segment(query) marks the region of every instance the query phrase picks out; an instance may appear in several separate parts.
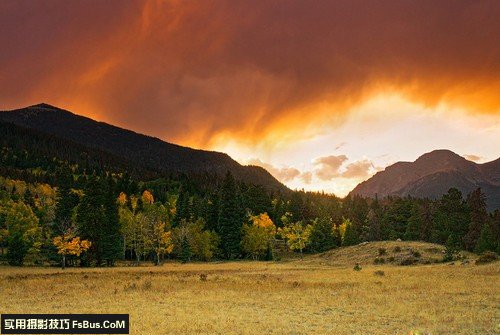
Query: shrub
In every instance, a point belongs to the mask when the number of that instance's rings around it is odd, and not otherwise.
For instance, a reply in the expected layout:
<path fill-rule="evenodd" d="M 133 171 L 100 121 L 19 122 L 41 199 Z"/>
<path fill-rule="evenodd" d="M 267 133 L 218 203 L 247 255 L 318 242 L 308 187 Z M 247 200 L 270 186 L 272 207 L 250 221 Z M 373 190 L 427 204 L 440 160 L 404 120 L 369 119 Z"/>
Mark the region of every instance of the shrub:
<path fill-rule="evenodd" d="M 394 262 L 395 261 L 395 257 L 392 256 L 388 258 L 389 263 L 390 262 Z"/>
<path fill-rule="evenodd" d="M 421 253 L 417 250 L 412 250 L 411 254 L 416 258 L 420 258 L 421 257 Z"/>
<path fill-rule="evenodd" d="M 400 263 L 400 265 L 405 266 L 413 265 L 417 263 L 418 261 L 418 259 L 412 256 L 411 256 L 404 258 Z"/>
<path fill-rule="evenodd" d="M 146 291 L 151 289 L 152 288 L 152 284 L 151 280 L 147 279 L 149 280 L 144 281 L 142 285 L 142 290 L 145 290 Z"/>
<path fill-rule="evenodd" d="M 397 247 L 394 247 L 393 251 L 397 253 L 401 252 L 401 247 L 399 246 L 395 246 Z"/>
<path fill-rule="evenodd" d="M 482 253 L 479 258 L 475 261 L 475 264 L 478 265 L 489 263 L 496 261 L 498 258 L 497 254 L 495 252 L 489 251 L 485 251 L 487 252 Z"/>
<path fill-rule="evenodd" d="M 387 252 L 385 248 L 379 248 L 378 250 L 379 256 L 387 255 L 386 254 Z"/>
<path fill-rule="evenodd" d="M 385 259 L 381 257 L 377 257 L 376 259 L 375 257 L 374 264 L 383 264 L 385 263 Z"/>
<path fill-rule="evenodd" d="M 385 272 L 381 270 L 378 270 L 374 272 L 374 275 L 379 276 L 384 276 L 385 274 Z"/>
<path fill-rule="evenodd" d="M 356 264 L 353 269 L 353 270 L 358 271 L 360 271 L 362 269 L 360 265 L 358 264 L 360 263 L 356 263 Z"/>

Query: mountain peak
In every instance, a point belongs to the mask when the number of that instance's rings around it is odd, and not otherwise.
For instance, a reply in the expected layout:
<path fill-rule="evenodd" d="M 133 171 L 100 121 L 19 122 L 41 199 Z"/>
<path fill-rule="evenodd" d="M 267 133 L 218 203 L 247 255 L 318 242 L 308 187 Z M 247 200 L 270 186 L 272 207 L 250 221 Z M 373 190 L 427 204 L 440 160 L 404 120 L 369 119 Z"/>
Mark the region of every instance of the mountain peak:
<path fill-rule="evenodd" d="M 166 142 L 156 138 L 140 134 L 105 123 L 96 121 L 86 117 L 75 114 L 67 110 L 52 106 L 46 103 L 42 103 L 28 107 L 9 111 L 1 111 L 0 116 L 0 122 L 7 122 L 25 128 L 33 129 L 39 132 L 63 139 L 91 149 L 96 149 L 108 153 L 144 168 L 148 171 L 162 175 L 179 174 L 194 174 L 199 175 L 207 173 L 223 176 L 229 169 L 237 179 L 250 183 L 261 185 L 274 190 L 287 190 L 287 188 L 263 169 L 242 166 L 227 155 L 219 152 L 200 150 L 189 148 Z"/>
<path fill-rule="evenodd" d="M 54 106 L 46 103 L 41 103 L 34 105 L 27 108 L 38 108 L 47 109 L 56 110 L 60 110 L 60 108 Z"/>
<path fill-rule="evenodd" d="M 438 149 L 424 154 L 419 157 L 415 162 L 425 160 L 466 160 L 465 158 L 448 149 Z"/>
<path fill-rule="evenodd" d="M 487 201 L 489 209 L 500 208 L 500 177 L 496 161 L 479 165 L 449 150 L 440 149 L 424 154 L 413 162 L 401 162 L 394 164 L 379 172 L 371 178 L 358 185 L 350 194 L 372 197 L 376 195 L 384 197 L 390 195 L 438 198 L 452 187 L 458 188 L 464 196 L 480 186 L 487 195 Z"/>

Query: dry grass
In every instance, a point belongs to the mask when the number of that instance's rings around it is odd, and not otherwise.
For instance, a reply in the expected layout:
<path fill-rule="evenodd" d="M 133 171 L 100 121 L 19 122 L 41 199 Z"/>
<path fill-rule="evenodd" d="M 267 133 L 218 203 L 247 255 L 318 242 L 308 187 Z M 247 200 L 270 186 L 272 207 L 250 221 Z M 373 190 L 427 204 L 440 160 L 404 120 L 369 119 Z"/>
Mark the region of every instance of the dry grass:
<path fill-rule="evenodd" d="M 169 263 L 159 267 L 83 269 L 23 268 L 0 267 L 0 313 L 129 313 L 131 317 L 131 334 L 405 334 L 415 329 L 436 334 L 498 334 L 500 330 L 499 320 L 500 292 L 500 262 L 480 266 L 439 264 L 407 267 L 363 265 L 362 271 L 353 271 L 352 264 L 333 267 L 320 264 L 321 257 L 313 257 L 297 261 L 283 263 L 247 262 L 192 264 Z M 383 271 L 383 275 L 376 275 L 374 271 Z"/>
<path fill-rule="evenodd" d="M 332 250 L 318 255 L 312 256 L 307 258 L 307 262 L 318 263 L 323 265 L 336 266 L 342 266 L 356 263 L 363 264 L 373 264 L 376 258 L 383 259 L 385 263 L 399 264 L 407 258 L 412 257 L 420 264 L 430 264 L 440 262 L 443 258 L 445 247 L 441 245 L 424 242 L 392 241 L 381 241 L 379 242 L 373 242 L 347 247 Z M 471 260 L 477 257 L 473 254 L 462 251 L 462 254 Z M 380 256 L 379 249 L 384 249 L 386 253 Z M 419 253 L 418 258 L 413 256 L 415 252 Z"/>

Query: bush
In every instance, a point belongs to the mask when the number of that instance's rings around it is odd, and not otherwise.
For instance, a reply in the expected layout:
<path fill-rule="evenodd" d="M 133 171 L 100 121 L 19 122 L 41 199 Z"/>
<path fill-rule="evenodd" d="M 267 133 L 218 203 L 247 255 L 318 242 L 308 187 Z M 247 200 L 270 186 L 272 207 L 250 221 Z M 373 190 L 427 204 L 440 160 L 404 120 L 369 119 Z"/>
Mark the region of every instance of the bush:
<path fill-rule="evenodd" d="M 379 276 L 384 276 L 385 274 L 385 272 L 381 270 L 378 270 L 374 272 L 374 275 Z"/>
<path fill-rule="evenodd" d="M 420 258 L 421 257 L 421 253 L 417 250 L 412 250 L 411 254 L 416 258 Z"/>
<path fill-rule="evenodd" d="M 479 258 L 475 261 L 475 264 L 478 265 L 490 263 L 496 261 L 498 258 L 497 254 L 495 252 L 489 251 L 485 251 L 487 252 L 482 253 Z"/>
<path fill-rule="evenodd" d="M 395 257 L 392 256 L 388 258 L 389 263 L 390 262 L 394 262 L 395 261 Z"/>
<path fill-rule="evenodd" d="M 394 247 L 393 251 L 397 253 L 401 252 L 401 247 L 399 246 L 395 246 L 397 247 Z"/>
<path fill-rule="evenodd" d="M 413 256 L 410 256 L 404 259 L 400 262 L 400 265 L 405 266 L 413 265 L 417 263 L 418 261 L 418 259 Z"/>
<path fill-rule="evenodd" d="M 387 255 L 386 254 L 387 252 L 385 248 L 379 248 L 378 250 L 379 256 Z"/>
<path fill-rule="evenodd" d="M 356 264 L 353 269 L 353 270 L 358 271 L 360 271 L 362 269 L 360 265 L 358 264 L 360 263 L 356 263 Z"/>
<path fill-rule="evenodd" d="M 381 257 L 377 257 L 376 259 L 375 257 L 374 264 L 385 264 L 385 259 Z"/>

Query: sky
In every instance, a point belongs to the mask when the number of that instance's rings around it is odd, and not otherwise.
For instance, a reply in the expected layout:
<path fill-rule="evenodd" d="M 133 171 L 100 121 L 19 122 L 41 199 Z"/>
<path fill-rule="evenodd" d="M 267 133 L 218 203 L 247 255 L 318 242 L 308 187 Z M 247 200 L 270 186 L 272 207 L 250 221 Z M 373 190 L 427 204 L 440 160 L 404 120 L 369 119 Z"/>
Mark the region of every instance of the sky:
<path fill-rule="evenodd" d="M 343 197 L 360 182 L 398 160 L 411 161 L 434 149 L 449 149 L 480 164 L 500 157 L 500 2 L 495 0 L 453 1 L 359 1 L 355 0 L 321 1 L 272 0 L 134 1 L 108 0 L 62 1 L 24 1 L 2 0 L 0 6 L 0 111 L 45 102 L 89 117 L 190 147 L 226 152 L 241 163 L 263 166 L 277 178 L 291 188 L 330 192 Z"/>

